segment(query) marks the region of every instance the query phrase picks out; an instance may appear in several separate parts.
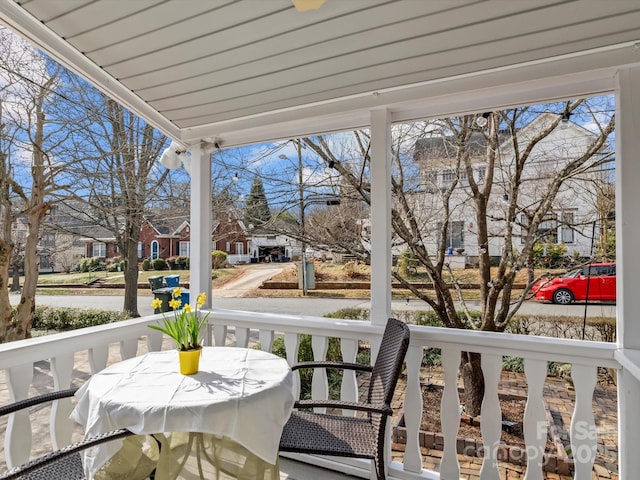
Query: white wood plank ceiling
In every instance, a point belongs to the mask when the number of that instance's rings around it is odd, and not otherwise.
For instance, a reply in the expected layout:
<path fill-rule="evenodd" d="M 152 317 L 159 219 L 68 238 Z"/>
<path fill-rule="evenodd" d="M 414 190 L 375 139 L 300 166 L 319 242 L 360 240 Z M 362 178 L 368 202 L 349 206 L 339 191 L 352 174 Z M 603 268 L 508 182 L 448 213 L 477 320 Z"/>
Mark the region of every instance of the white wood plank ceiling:
<path fill-rule="evenodd" d="M 288 0 L 0 0 L 0 19 L 176 139 L 211 138 L 231 129 L 277 121 L 274 112 L 289 112 L 288 120 L 311 105 L 335 116 L 353 107 L 348 102 L 376 92 L 400 91 L 400 87 L 427 83 L 593 49 L 621 45 L 631 60 L 640 61 L 640 55 L 628 53 L 640 38 L 640 1 L 634 0 L 329 0 L 316 11 L 298 12 Z"/>

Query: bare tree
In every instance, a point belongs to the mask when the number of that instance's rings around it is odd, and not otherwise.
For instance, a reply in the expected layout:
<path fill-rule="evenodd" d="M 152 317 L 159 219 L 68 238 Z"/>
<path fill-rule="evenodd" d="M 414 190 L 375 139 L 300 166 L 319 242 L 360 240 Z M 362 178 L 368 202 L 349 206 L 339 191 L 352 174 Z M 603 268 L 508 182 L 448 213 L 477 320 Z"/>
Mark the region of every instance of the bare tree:
<path fill-rule="evenodd" d="M 476 114 L 396 127 L 394 137 L 392 191 L 394 202 L 392 213 L 392 228 L 423 267 L 433 287 L 433 292 L 421 289 L 397 272 L 392 272 L 393 277 L 433 309 L 446 327 L 503 332 L 522 303 L 531 284 L 524 293 L 514 296 L 513 288 L 519 269 L 532 267 L 534 245 L 540 240 L 540 228 L 548 219 L 561 197 L 570 191 L 572 179 L 598 169 L 608 158 L 603 152 L 614 129 L 614 116 L 609 112 L 589 115 L 588 100 L 581 99 L 547 107 L 560 107 L 555 113 L 543 113 L 527 107 L 492 112 L 479 116 L 487 122 L 481 129 Z M 456 218 L 461 215 L 472 215 L 473 231 L 469 232 L 475 244 L 480 281 L 481 317 L 476 322 L 463 302 L 464 315 L 459 314 L 455 303 L 457 292 L 450 287 L 453 273 L 449 266 L 449 238 Z M 340 173 L 342 180 L 366 204 L 370 204 L 369 171 L 369 131 L 357 131 L 352 133 L 361 158 L 360 162 L 344 161 L 332 151 L 326 137 L 303 139 L 325 164 L 329 164 Z M 465 352 L 461 360 L 461 373 L 465 386 L 465 406 L 469 414 L 478 415 L 484 392 L 484 384 L 479 354 Z M 570 115 L 588 115 L 592 127 L 577 140 L 565 139 L 575 143 L 570 149 L 557 141 L 558 133 Z M 418 138 L 436 138 L 440 150 L 428 152 L 425 156 L 430 168 L 416 167 L 420 159 L 415 150 Z M 523 128 L 534 121 L 535 128 Z M 440 179 L 434 183 L 436 173 Z"/>
<path fill-rule="evenodd" d="M 27 228 L 22 247 L 24 251 L 24 283 L 15 318 L 12 318 L 7 288 L 0 289 L 0 342 L 29 337 L 35 304 L 35 294 L 39 271 L 38 243 L 41 224 L 51 205 L 53 192 L 65 191 L 65 186 L 57 181 L 58 174 L 66 168 L 66 163 L 58 158 L 55 152 L 67 138 L 64 125 L 59 123 L 49 124 L 44 112 L 59 99 L 54 93 L 61 69 L 58 65 L 49 62 L 25 42 L 18 39 L 3 28 L 0 33 L 4 50 L 0 56 L 0 66 L 2 73 L 2 147 L 0 175 L 0 184 L 3 233 L 0 243 L 0 285 L 7 286 L 8 268 L 12 257 L 23 252 L 14 252 L 14 241 L 11 236 L 11 226 L 16 219 L 24 217 Z"/>
<path fill-rule="evenodd" d="M 125 261 L 125 271 L 124 312 L 131 316 L 139 316 L 137 305 L 138 261 L 138 246 L 145 210 L 155 198 L 155 193 L 169 175 L 168 170 L 159 167 L 157 161 L 166 143 L 166 137 L 118 104 L 80 81 L 76 81 L 76 95 L 81 98 L 84 115 L 82 122 L 83 128 L 74 133 L 74 151 L 70 153 L 86 159 L 78 164 L 74 174 L 78 180 L 78 195 L 76 199 L 87 202 L 88 208 L 81 214 L 88 220 L 108 230 L 115 240 L 118 249 Z"/>

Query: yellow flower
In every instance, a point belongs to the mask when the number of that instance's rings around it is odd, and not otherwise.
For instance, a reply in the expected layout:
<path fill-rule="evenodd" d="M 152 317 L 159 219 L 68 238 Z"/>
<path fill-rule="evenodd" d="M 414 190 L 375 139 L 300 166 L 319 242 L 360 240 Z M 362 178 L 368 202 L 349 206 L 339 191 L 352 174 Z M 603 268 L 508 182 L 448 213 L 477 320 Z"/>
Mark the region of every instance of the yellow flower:
<path fill-rule="evenodd" d="M 198 307 L 202 307 L 205 303 L 206 299 L 206 294 L 203 292 L 198 295 L 196 303 Z"/>
<path fill-rule="evenodd" d="M 177 348 L 182 351 L 199 348 L 202 346 L 202 341 L 201 330 L 206 325 L 210 312 L 203 315 L 199 314 L 199 309 L 205 303 L 206 297 L 205 293 L 198 294 L 195 307 L 186 302 L 182 308 L 183 303 L 181 299 L 182 291 L 179 287 L 173 290 L 172 299 L 168 302 L 168 306 L 173 310 L 173 318 L 164 317 L 162 323 L 157 325 L 149 325 L 149 328 L 157 330 L 170 337 L 175 343 Z M 153 309 L 160 309 L 166 305 L 161 299 L 157 298 L 152 301 Z"/>

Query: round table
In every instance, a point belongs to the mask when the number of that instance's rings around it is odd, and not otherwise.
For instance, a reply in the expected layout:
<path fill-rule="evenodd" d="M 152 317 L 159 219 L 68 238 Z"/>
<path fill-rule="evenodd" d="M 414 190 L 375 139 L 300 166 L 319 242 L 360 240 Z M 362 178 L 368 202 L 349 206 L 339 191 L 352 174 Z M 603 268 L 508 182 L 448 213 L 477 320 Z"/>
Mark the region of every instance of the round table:
<path fill-rule="evenodd" d="M 187 376 L 179 374 L 177 351 L 153 352 L 114 364 L 95 374 L 76 392 L 77 404 L 70 417 L 83 426 L 87 436 L 123 428 L 140 435 L 163 434 L 173 432 L 187 432 L 207 434 L 211 437 L 232 442 L 269 465 L 277 465 L 279 438 L 293 407 L 293 376 L 286 360 L 269 353 L 253 349 L 230 347 L 205 347 L 202 352 L 199 373 Z M 122 442 L 111 442 L 85 451 L 84 464 L 88 478 L 92 478 L 105 463 L 119 452 Z M 165 436 L 155 436 L 161 442 L 168 441 Z M 190 435 L 189 448 L 194 440 Z"/>

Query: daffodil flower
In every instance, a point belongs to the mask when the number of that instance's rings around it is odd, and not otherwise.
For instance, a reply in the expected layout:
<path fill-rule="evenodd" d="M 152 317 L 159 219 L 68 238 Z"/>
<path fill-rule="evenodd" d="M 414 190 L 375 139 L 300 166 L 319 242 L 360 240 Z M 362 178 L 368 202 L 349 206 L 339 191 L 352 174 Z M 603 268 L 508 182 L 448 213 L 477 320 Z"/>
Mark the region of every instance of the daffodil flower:
<path fill-rule="evenodd" d="M 202 341 L 200 333 L 202 328 L 207 322 L 209 313 L 201 317 L 198 311 L 204 304 L 206 300 L 206 293 L 200 293 L 197 297 L 195 309 L 187 302 L 183 307 L 182 296 L 182 291 L 179 287 L 172 290 L 172 298 L 168 304 L 173 310 L 173 319 L 165 317 L 163 319 L 163 323 L 159 325 L 149 325 L 150 328 L 160 331 L 171 338 L 175 343 L 178 349 L 183 351 L 202 348 Z M 150 303 L 154 309 L 160 309 L 163 303 L 161 299 L 156 298 Z"/>

